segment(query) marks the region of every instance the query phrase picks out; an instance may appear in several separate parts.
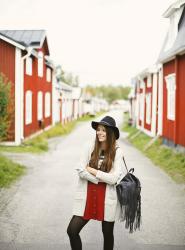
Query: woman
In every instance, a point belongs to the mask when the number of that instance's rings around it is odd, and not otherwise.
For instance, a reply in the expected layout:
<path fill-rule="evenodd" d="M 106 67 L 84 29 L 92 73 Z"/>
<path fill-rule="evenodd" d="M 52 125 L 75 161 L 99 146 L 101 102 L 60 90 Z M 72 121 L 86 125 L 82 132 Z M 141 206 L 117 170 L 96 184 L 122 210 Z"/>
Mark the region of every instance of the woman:
<path fill-rule="evenodd" d="M 96 130 L 96 137 L 94 146 L 90 148 L 81 160 L 80 165 L 77 169 L 79 177 L 77 192 L 76 192 L 73 212 L 73 216 L 69 224 L 67 231 L 69 237 L 72 250 L 82 250 L 82 244 L 79 234 L 81 230 L 87 223 L 91 219 L 102 221 L 102 230 L 104 238 L 104 250 L 112 250 L 114 246 L 114 234 L 113 236 L 114 222 L 117 220 L 122 220 L 121 213 L 121 209 L 117 198 L 116 187 L 115 183 L 119 182 L 126 173 L 124 167 L 122 158 L 123 156 L 122 151 L 116 142 L 119 137 L 119 130 L 116 126 L 115 120 L 111 116 L 106 116 L 99 122 L 92 121 L 92 128 Z"/>

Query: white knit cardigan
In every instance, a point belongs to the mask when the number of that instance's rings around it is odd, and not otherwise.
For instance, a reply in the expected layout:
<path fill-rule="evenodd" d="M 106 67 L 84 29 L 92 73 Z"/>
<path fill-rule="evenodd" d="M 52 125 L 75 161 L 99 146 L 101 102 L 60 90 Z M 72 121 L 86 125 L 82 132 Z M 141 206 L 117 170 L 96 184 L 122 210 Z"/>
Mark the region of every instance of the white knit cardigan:
<path fill-rule="evenodd" d="M 88 148 L 87 152 L 83 154 L 76 170 L 77 170 L 79 176 L 77 188 L 75 195 L 74 203 L 73 208 L 73 215 L 83 216 L 86 204 L 87 192 L 87 185 L 88 181 L 97 184 L 101 181 L 106 183 L 105 199 L 104 216 L 104 221 L 122 221 L 123 219 L 119 202 L 117 196 L 116 189 L 116 185 L 122 178 L 126 174 L 126 170 L 122 159 L 123 155 L 121 148 L 117 146 L 115 157 L 111 171 L 108 173 L 98 170 L 96 176 L 91 174 L 85 169 L 90 160 L 91 154 L 93 149 L 92 146 Z"/>

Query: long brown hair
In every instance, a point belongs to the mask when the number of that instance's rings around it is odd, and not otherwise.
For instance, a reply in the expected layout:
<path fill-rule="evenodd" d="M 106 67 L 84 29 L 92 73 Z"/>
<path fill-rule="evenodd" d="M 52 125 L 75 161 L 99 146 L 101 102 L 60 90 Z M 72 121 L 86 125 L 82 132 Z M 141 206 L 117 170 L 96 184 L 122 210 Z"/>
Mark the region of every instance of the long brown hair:
<path fill-rule="evenodd" d="M 110 127 L 104 126 L 106 130 L 106 147 L 104 155 L 105 157 L 102 163 L 100 170 L 105 171 L 103 172 L 108 172 L 111 170 L 115 156 L 116 148 L 116 140 L 114 132 Z M 98 164 L 100 149 L 100 144 L 101 144 L 98 139 L 97 134 L 96 135 L 94 149 L 91 155 L 91 160 L 90 158 L 89 166 L 93 168 L 98 169 Z"/>

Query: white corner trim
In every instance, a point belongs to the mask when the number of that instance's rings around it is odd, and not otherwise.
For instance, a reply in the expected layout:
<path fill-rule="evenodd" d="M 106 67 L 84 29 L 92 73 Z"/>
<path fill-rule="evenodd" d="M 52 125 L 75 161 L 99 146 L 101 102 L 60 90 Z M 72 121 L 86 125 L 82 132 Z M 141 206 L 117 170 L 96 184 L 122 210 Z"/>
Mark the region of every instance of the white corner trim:
<path fill-rule="evenodd" d="M 46 38 L 46 33 L 45 30 L 40 43 L 40 47 L 41 49 Z"/>
<path fill-rule="evenodd" d="M 162 135 L 163 121 L 163 67 L 159 72 L 158 87 L 158 122 L 157 120 L 158 124 L 158 128 L 157 135 Z"/>
<path fill-rule="evenodd" d="M 153 76 L 152 94 L 152 115 L 151 130 L 153 136 L 155 136 L 156 132 L 157 118 L 156 120 L 157 112 L 157 73 L 154 73 Z"/>
<path fill-rule="evenodd" d="M 16 47 L 15 50 L 15 142 L 18 146 L 21 142 L 21 122 L 23 122 L 22 113 L 22 105 L 21 101 L 22 101 L 21 95 L 22 83 L 22 73 L 21 56 L 21 51 L 20 49 Z"/>
<path fill-rule="evenodd" d="M 145 106 L 146 91 L 146 88 L 144 84 L 143 91 L 143 108 L 142 115 L 142 119 L 141 124 L 142 122 L 142 127 L 144 130 L 145 119 L 144 119 L 146 111 Z"/>

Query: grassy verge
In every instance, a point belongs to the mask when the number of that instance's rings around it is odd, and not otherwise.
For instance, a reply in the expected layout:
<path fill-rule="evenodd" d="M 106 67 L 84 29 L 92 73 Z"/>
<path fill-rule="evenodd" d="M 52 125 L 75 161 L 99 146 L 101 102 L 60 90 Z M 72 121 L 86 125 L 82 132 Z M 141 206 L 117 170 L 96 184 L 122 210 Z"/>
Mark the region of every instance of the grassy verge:
<path fill-rule="evenodd" d="M 78 121 L 88 121 L 93 120 L 105 113 L 104 111 L 100 111 L 102 112 L 98 112 L 95 116 L 90 115 L 86 115 L 82 117 L 78 118 L 77 122 Z"/>
<path fill-rule="evenodd" d="M 103 114 L 105 112 L 99 112 L 95 117 L 89 116 L 91 115 L 86 115 L 74 121 L 68 122 L 68 123 L 64 125 L 60 124 L 56 124 L 55 126 L 39 135 L 31 139 L 29 139 L 25 141 L 19 146 L 0 146 L 0 151 L 11 152 L 20 153 L 24 153 L 28 152 L 33 153 L 42 153 L 48 151 L 48 140 L 49 138 L 61 136 L 69 134 L 74 128 L 76 126 L 77 122 L 88 121 L 94 119 L 99 116 Z"/>
<path fill-rule="evenodd" d="M 48 139 L 52 137 L 63 136 L 61 135 L 66 135 L 72 131 L 76 124 L 76 121 L 71 121 L 73 122 L 70 122 L 65 125 L 58 124 L 53 127 L 52 128 L 33 138 L 27 140 L 19 146 L 0 146 L 0 151 L 13 152 L 17 152 L 24 153 L 28 152 L 33 153 L 40 153 L 48 151 Z"/>
<path fill-rule="evenodd" d="M 9 187 L 12 182 L 13 182 L 26 172 L 26 171 L 25 167 L 13 162 L 5 157 L 0 155 L 0 188 L 5 187 Z"/>
<path fill-rule="evenodd" d="M 65 135 L 71 132 L 71 131 L 74 127 L 76 123 L 77 122 L 69 122 L 68 124 L 64 125 L 58 124 L 50 129 L 35 137 L 24 142 L 19 146 L 0 146 L 0 151 L 12 152 L 19 153 L 24 153 L 28 152 L 33 153 L 40 153 L 48 151 L 48 139 L 52 137 L 60 136 Z"/>
<path fill-rule="evenodd" d="M 49 138 L 61 136 L 69 134 L 74 128 L 76 125 L 78 121 L 86 121 L 94 119 L 104 113 L 101 112 L 96 115 L 96 117 L 93 117 L 89 115 L 84 116 L 75 121 L 69 122 L 68 123 L 64 125 L 58 124 L 53 127 L 50 129 L 35 137 L 24 142 L 22 145 L 13 147 L 4 146 L 0 146 L 0 151 L 13 152 L 20 152 L 22 153 L 27 152 L 36 153 L 40 153 L 44 152 L 48 150 L 48 140 Z M 13 182 L 26 172 L 26 168 L 25 167 L 13 162 L 4 156 L 0 155 L 0 188 L 5 187 L 9 187 L 12 182 Z"/>
<path fill-rule="evenodd" d="M 181 153 L 178 153 L 171 148 L 166 147 L 162 144 L 162 140 L 160 138 L 156 139 L 146 150 L 146 145 L 151 142 L 152 138 L 148 136 L 142 132 L 138 132 L 138 130 L 134 127 L 128 125 L 128 117 L 123 118 L 125 121 L 123 125 L 123 131 L 128 132 L 128 140 L 136 147 L 140 150 L 148 157 L 152 160 L 153 163 L 157 165 L 165 171 L 178 183 L 185 183 L 185 154 Z"/>

